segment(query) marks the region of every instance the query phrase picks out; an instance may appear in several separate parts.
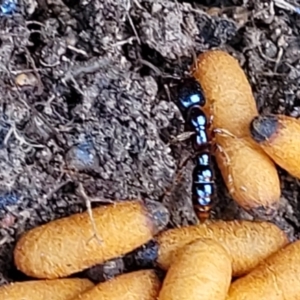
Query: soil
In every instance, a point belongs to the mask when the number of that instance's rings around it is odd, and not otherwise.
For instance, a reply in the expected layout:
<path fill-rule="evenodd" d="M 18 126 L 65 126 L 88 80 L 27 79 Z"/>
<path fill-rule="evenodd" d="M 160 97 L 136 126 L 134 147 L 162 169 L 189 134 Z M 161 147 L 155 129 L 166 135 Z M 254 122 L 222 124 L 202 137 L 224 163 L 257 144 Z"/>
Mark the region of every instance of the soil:
<path fill-rule="evenodd" d="M 0 285 L 25 278 L 14 267 L 12 253 L 16 240 L 26 230 L 58 218 L 86 210 L 86 203 L 78 192 L 78 184 L 81 183 L 89 197 L 103 201 L 140 198 L 161 201 L 169 208 L 171 215 L 170 227 L 196 223 L 190 195 L 193 161 L 189 161 L 178 180 L 178 166 L 185 157 L 192 156 L 193 151 L 187 142 L 169 143 L 173 138 L 184 132 L 184 121 L 175 102 L 172 91 L 178 80 L 187 74 L 195 56 L 208 49 L 222 49 L 236 57 L 249 78 L 260 112 L 282 113 L 296 117 L 300 115 L 299 63 L 300 47 L 300 17 L 295 13 L 277 7 L 273 1 L 182 1 L 160 0 L 17 0 L 0 0 L 0 246 Z M 276 217 L 272 221 L 286 231 L 291 239 L 298 238 L 300 231 L 299 182 L 278 167 L 282 189 L 281 206 Z M 229 196 L 216 165 L 218 202 L 212 218 L 233 219 L 254 219 L 250 215 L 240 209 Z M 102 272 L 117 274 L 116 268 L 121 271 L 128 262 L 119 259 L 102 267 Z M 92 206 L 102 205 L 93 201 Z"/>

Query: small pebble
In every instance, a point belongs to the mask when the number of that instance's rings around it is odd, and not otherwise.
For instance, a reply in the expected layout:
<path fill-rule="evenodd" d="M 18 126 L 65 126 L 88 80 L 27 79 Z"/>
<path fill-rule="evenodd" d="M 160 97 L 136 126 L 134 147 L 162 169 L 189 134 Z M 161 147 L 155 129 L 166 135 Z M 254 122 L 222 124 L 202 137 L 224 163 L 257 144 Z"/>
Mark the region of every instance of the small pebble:
<path fill-rule="evenodd" d="M 22 73 L 18 75 L 17 75 L 15 79 L 15 81 L 16 85 L 21 86 L 36 86 L 38 85 L 38 81 L 35 75 L 31 73 L 26 73 L 28 74 Z"/>
<path fill-rule="evenodd" d="M 12 191 L 8 192 L 1 192 L 0 195 L 0 207 L 1 209 L 5 208 L 5 207 L 10 205 L 14 205 L 18 202 L 19 198 L 19 197 L 16 192 Z"/>
<path fill-rule="evenodd" d="M 85 142 L 74 146 L 70 149 L 66 155 L 66 158 L 67 162 L 70 166 L 82 171 L 87 170 L 96 169 L 99 165 L 99 159 L 97 154 L 91 143 Z"/>

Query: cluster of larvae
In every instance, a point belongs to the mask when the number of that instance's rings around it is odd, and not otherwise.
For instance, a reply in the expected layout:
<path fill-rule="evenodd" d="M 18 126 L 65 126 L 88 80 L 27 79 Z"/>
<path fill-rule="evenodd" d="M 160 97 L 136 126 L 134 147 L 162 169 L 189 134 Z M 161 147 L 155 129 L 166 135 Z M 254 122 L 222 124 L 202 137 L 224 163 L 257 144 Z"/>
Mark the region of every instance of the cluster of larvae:
<path fill-rule="evenodd" d="M 81 213 L 53 221 L 30 230 L 20 237 L 14 249 L 14 260 L 16 268 L 31 278 L 27 281 L 8 284 L 0 287 L 0 299 L 15 300 L 96 300 L 100 299 L 119 300 L 188 300 L 201 299 L 205 300 L 262 299 L 284 300 L 295 299 L 300 295 L 300 241 L 290 242 L 285 233 L 274 224 L 267 222 L 235 221 L 208 221 L 204 224 L 200 224 L 170 229 L 166 229 L 169 218 L 166 208 L 155 202 L 149 204 L 139 200 L 130 200 L 92 209 L 94 225 L 93 227 L 88 212 Z M 120 257 L 145 244 L 151 240 L 156 243 L 158 249 L 153 262 L 153 268 L 124 273 L 102 283 L 94 283 L 84 278 L 78 278 L 74 275 L 81 271 L 114 258 Z M 165 271 L 164 279 L 157 275 L 158 268 Z"/>
<path fill-rule="evenodd" d="M 300 123 L 298 119 L 282 115 L 269 114 L 265 115 L 259 115 L 251 87 L 244 72 L 235 58 L 225 52 L 218 50 L 213 50 L 201 53 L 191 71 L 192 75 L 200 84 L 206 101 L 203 111 L 213 120 L 210 129 L 210 133 L 216 146 L 214 154 L 228 190 L 234 200 L 244 209 L 256 216 L 273 217 L 278 209 L 281 191 L 278 173 L 276 168 L 276 164 L 297 178 L 300 178 Z"/>

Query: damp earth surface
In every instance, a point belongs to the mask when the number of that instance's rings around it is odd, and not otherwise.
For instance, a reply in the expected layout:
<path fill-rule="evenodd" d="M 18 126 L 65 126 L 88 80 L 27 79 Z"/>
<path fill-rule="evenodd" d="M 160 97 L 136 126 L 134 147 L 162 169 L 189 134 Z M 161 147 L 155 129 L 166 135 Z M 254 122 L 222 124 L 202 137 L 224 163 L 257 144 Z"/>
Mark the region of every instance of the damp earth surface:
<path fill-rule="evenodd" d="M 191 182 L 194 163 L 192 159 L 180 170 L 180 163 L 194 154 L 188 141 L 179 141 L 175 138 L 184 132 L 184 121 L 175 102 L 173 90 L 179 79 L 187 75 L 195 56 L 206 50 L 221 49 L 236 57 L 246 74 L 252 87 L 259 111 L 263 113 L 280 113 L 296 117 L 300 114 L 299 64 L 300 50 L 299 36 L 300 26 L 300 15 L 276 6 L 276 1 L 197 1 L 187 1 L 155 0 L 0 0 L 0 284 L 27 279 L 14 268 L 12 253 L 17 239 L 25 231 L 55 219 L 86 210 L 88 197 L 93 207 L 109 202 L 140 198 L 163 202 L 171 213 L 170 227 L 196 223 L 196 219 L 191 202 Z M 271 221 L 287 232 L 292 240 L 298 238 L 300 232 L 299 181 L 278 167 L 282 188 L 281 204 L 277 215 Z M 216 219 L 254 219 L 236 205 L 228 194 L 216 165 L 214 166 L 218 191 L 217 204 L 211 216 Z M 99 268 L 95 267 L 85 272 L 97 282 L 135 267 L 136 262 L 128 256 L 111 261 Z M 82 197 L 79 187 L 84 189 L 87 197 Z M 140 260 L 138 265 L 147 266 L 147 261 Z M 145 252 L 151 257 L 151 249 Z"/>

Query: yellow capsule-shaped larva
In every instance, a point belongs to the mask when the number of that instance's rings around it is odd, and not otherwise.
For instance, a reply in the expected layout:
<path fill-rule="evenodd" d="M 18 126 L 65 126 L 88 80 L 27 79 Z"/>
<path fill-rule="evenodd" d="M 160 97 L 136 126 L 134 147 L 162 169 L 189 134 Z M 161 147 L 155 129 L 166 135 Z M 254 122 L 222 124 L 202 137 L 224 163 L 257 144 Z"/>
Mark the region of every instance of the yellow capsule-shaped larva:
<path fill-rule="evenodd" d="M 92 282 L 86 279 L 72 278 L 66 279 L 42 280 L 34 280 L 22 282 L 11 283 L 0 287 L 0 299 L 7 300 L 41 300 L 45 299 L 50 300 L 70 300 L 79 294 L 87 290 L 91 289 L 94 285 Z"/>
<path fill-rule="evenodd" d="M 88 212 L 81 213 L 53 221 L 33 229 L 24 234 L 17 243 L 14 252 L 14 258 L 16 266 L 22 272 L 31 277 L 51 279 L 68 276 L 88 268 L 96 264 L 100 264 L 110 259 L 121 256 L 131 251 L 147 242 L 167 224 L 168 220 L 168 213 L 165 207 L 157 202 L 147 205 L 141 201 L 123 201 L 111 205 L 103 206 L 93 209 L 92 213 L 95 225 L 95 231 Z"/>
<path fill-rule="evenodd" d="M 222 136 L 220 135 L 216 137 L 216 143 L 218 147 L 215 155 L 217 163 L 229 192 L 234 200 L 244 209 L 253 215 L 266 219 L 272 218 L 276 213 L 279 206 L 280 194 L 281 194 L 279 177 L 274 162 L 255 144 L 248 138 L 239 138 L 231 136 Z"/>
<path fill-rule="evenodd" d="M 176 260 L 172 262 L 164 280 L 161 290 L 159 294 L 158 300 L 192 300 L 196 299 L 207 300 L 225 300 L 231 282 L 232 272 L 231 257 L 223 247 L 216 241 L 208 239 L 199 239 L 183 247 L 179 252 Z"/>
<path fill-rule="evenodd" d="M 253 140 L 261 147 L 268 156 L 274 160 L 274 162 L 293 176 L 300 179 L 300 121 L 297 119 L 283 115 L 277 115 L 269 114 L 262 116 L 258 116 L 253 119 L 250 125 L 251 132 Z"/>
<path fill-rule="evenodd" d="M 188 244 L 200 238 L 205 238 L 212 239 L 220 243 L 228 252 L 232 258 L 232 268 L 233 276 L 237 277 L 247 273 L 258 265 L 257 264 L 286 245 L 288 243 L 288 239 L 286 235 L 282 230 L 272 223 L 266 222 L 234 221 L 211 221 L 206 223 L 171 229 L 159 233 L 155 239 L 159 248 L 158 252 L 157 263 L 160 268 L 167 270 L 171 266 L 173 262 L 177 260 L 178 251 Z"/>
<path fill-rule="evenodd" d="M 300 299 L 300 240 L 292 243 L 270 256 L 251 272 L 245 276 L 234 281 L 230 287 L 227 300 L 254 300 L 258 299 L 263 300 L 296 300 Z"/>
<path fill-rule="evenodd" d="M 192 74 L 200 84 L 203 90 L 206 101 L 204 109 L 208 115 L 213 114 L 213 128 L 219 128 L 228 130 L 237 137 L 250 136 L 249 125 L 251 121 L 258 113 L 256 104 L 251 87 L 243 70 L 236 59 L 224 51 L 218 50 L 212 50 L 203 53 L 198 56 L 196 64 L 192 70 Z"/>
<path fill-rule="evenodd" d="M 156 300 L 161 286 L 161 284 L 157 276 L 153 270 L 142 270 L 120 275 L 103 283 L 100 283 L 93 288 L 83 293 L 72 299 L 73 300 L 140 300 Z"/>

